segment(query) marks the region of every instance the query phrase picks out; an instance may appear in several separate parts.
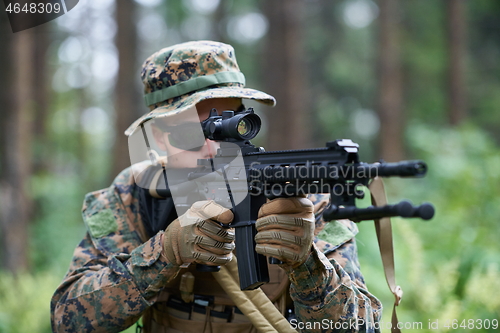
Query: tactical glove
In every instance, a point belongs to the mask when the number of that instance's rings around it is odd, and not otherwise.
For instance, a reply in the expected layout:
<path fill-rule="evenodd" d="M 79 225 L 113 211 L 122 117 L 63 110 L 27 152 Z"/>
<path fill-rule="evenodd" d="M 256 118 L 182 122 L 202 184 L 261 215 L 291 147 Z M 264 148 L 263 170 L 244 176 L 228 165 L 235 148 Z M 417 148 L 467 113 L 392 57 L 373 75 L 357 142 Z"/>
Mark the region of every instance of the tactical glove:
<path fill-rule="evenodd" d="M 224 228 L 219 224 L 216 221 L 226 224 L 230 223 L 234 217 L 233 213 L 229 210 L 219 205 L 212 201 L 200 201 L 193 204 L 187 212 L 171 223 L 165 231 L 163 241 L 163 254 L 170 262 L 179 265 L 195 262 L 208 265 L 224 265 L 232 259 L 232 252 L 235 246 L 234 241 L 235 234 L 233 228 Z"/>
<path fill-rule="evenodd" d="M 294 197 L 290 198 L 278 198 L 264 204 L 259 211 L 256 226 L 258 232 L 255 237 L 256 244 L 256 250 L 258 253 L 276 258 L 293 267 L 296 267 L 305 261 L 311 250 L 313 239 L 315 224 L 313 203 L 308 199 L 301 197 Z"/>

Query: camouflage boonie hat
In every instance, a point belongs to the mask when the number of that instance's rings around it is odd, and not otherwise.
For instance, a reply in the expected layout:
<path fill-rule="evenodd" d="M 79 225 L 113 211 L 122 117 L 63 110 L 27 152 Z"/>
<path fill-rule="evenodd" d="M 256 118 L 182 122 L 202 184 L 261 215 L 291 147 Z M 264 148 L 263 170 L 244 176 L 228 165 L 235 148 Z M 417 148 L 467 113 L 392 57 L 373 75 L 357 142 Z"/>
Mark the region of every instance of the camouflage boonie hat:
<path fill-rule="evenodd" d="M 203 100 L 214 98 L 239 98 L 256 100 L 271 106 L 275 106 L 275 100 L 272 96 L 257 90 L 245 88 L 245 78 L 237 64 L 233 47 L 227 44 L 211 41 L 196 41 L 179 44 L 165 48 L 153 54 L 144 62 L 141 75 L 145 88 L 145 94 L 144 98 L 151 111 L 138 119 L 125 131 L 125 135 L 131 135 L 141 124 L 150 119 L 177 114 L 186 110 Z"/>

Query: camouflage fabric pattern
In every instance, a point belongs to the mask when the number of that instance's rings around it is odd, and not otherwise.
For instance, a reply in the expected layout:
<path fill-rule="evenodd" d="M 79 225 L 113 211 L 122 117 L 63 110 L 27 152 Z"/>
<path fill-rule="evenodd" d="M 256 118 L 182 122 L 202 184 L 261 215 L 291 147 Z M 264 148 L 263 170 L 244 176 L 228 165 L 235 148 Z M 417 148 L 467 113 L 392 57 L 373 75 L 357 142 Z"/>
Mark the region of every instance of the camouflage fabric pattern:
<path fill-rule="evenodd" d="M 149 95 L 168 89 L 183 92 L 151 104 L 147 103 L 151 111 L 138 119 L 125 131 L 125 135 L 131 135 L 140 124 L 148 120 L 158 117 L 164 117 L 180 113 L 195 105 L 202 100 L 213 98 L 236 98 L 253 99 L 272 106 L 276 105 L 274 97 L 260 91 L 244 87 L 244 76 L 240 71 L 237 63 L 233 47 L 227 44 L 211 41 L 196 41 L 179 44 L 165 48 L 153 54 L 144 62 L 141 73 L 141 77 L 144 85 L 144 94 Z M 216 82 L 209 86 L 195 84 L 192 89 L 184 92 L 183 88 L 197 79 L 228 73 L 236 75 L 242 79 L 230 81 Z"/>
<path fill-rule="evenodd" d="M 172 86 L 190 79 L 219 72 L 228 71 L 240 72 L 239 68 L 237 64 L 233 48 L 229 45 L 217 42 L 204 41 L 200 42 L 189 42 L 165 48 L 155 53 L 146 59 L 142 67 L 141 76 L 144 86 L 144 93 L 146 94 Z M 237 86 L 243 86 L 243 84 L 237 84 Z"/>
<path fill-rule="evenodd" d="M 163 230 L 148 240 L 141 221 L 138 206 L 138 193 L 130 168 L 122 172 L 108 189 L 91 193 L 86 196 L 82 215 L 89 231 L 76 249 L 68 272 L 52 298 L 51 307 L 52 328 L 54 332 L 118 332 L 132 325 L 155 303 L 164 285 L 176 276 L 180 268 L 168 262 L 162 254 Z M 338 244 L 324 242 L 316 237 L 312 252 L 303 265 L 287 271 L 291 283 L 290 292 L 299 322 L 320 322 L 325 319 L 337 322 L 351 322 L 357 320 L 366 324 L 346 332 L 374 332 L 373 326 L 366 325 L 380 320 L 382 307 L 379 301 L 367 291 L 358 263 L 355 239 Z M 109 219 L 109 213 L 99 215 L 103 211 L 112 212 L 116 226 L 107 221 L 109 233 L 105 235 L 101 228 L 97 234 L 94 226 L 96 217 L 101 216 L 103 220 Z M 321 202 L 328 199 L 326 195 L 310 197 L 319 209 L 324 208 Z M 353 223 L 347 221 L 342 224 L 354 234 L 358 231 Z M 318 231 L 326 226 L 318 213 L 317 225 Z M 308 329 L 307 332 L 333 332 L 337 330 Z M 327 256 L 321 251 L 326 250 Z"/>

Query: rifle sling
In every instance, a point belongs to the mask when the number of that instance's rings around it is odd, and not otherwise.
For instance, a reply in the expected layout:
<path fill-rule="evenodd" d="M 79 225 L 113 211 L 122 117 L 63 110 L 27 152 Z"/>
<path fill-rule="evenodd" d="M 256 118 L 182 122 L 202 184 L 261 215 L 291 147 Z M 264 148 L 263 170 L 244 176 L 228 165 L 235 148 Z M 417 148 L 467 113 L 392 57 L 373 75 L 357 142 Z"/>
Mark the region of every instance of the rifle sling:
<path fill-rule="evenodd" d="M 395 297 L 395 301 L 392 314 L 392 325 L 391 332 L 395 333 L 399 333 L 402 331 L 397 327 L 398 321 L 396 307 L 400 304 L 403 293 L 401 287 L 397 285 L 395 279 L 394 256 L 391 221 L 390 217 L 385 217 L 374 221 L 380 251 L 385 275 L 389 288 Z M 383 206 L 387 204 L 387 200 L 384 186 L 382 178 L 378 177 L 375 177 L 370 184 L 369 187 L 371 194 L 371 198 L 373 206 Z"/>
<path fill-rule="evenodd" d="M 236 256 L 233 256 L 233 259 L 227 265 L 221 266 L 220 271 L 212 273 L 216 279 L 237 306 L 250 320 L 255 327 L 259 332 L 290 333 L 296 332 L 291 326 L 282 314 L 269 299 L 260 288 L 253 290 L 244 291 L 240 290 L 238 271 Z"/>

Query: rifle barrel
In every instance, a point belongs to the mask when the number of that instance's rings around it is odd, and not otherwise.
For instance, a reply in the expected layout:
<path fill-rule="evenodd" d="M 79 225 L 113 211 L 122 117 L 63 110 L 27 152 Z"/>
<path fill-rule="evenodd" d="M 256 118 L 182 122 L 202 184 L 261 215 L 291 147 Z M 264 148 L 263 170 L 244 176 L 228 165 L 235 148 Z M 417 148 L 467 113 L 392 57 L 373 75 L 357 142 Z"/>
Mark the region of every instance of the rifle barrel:
<path fill-rule="evenodd" d="M 367 164 L 363 163 L 357 167 L 359 173 L 364 172 L 369 174 L 378 176 L 383 177 L 421 177 L 425 176 L 427 170 L 427 166 L 425 162 L 418 160 L 412 160 L 408 161 L 403 161 L 392 163 L 383 163 Z"/>

